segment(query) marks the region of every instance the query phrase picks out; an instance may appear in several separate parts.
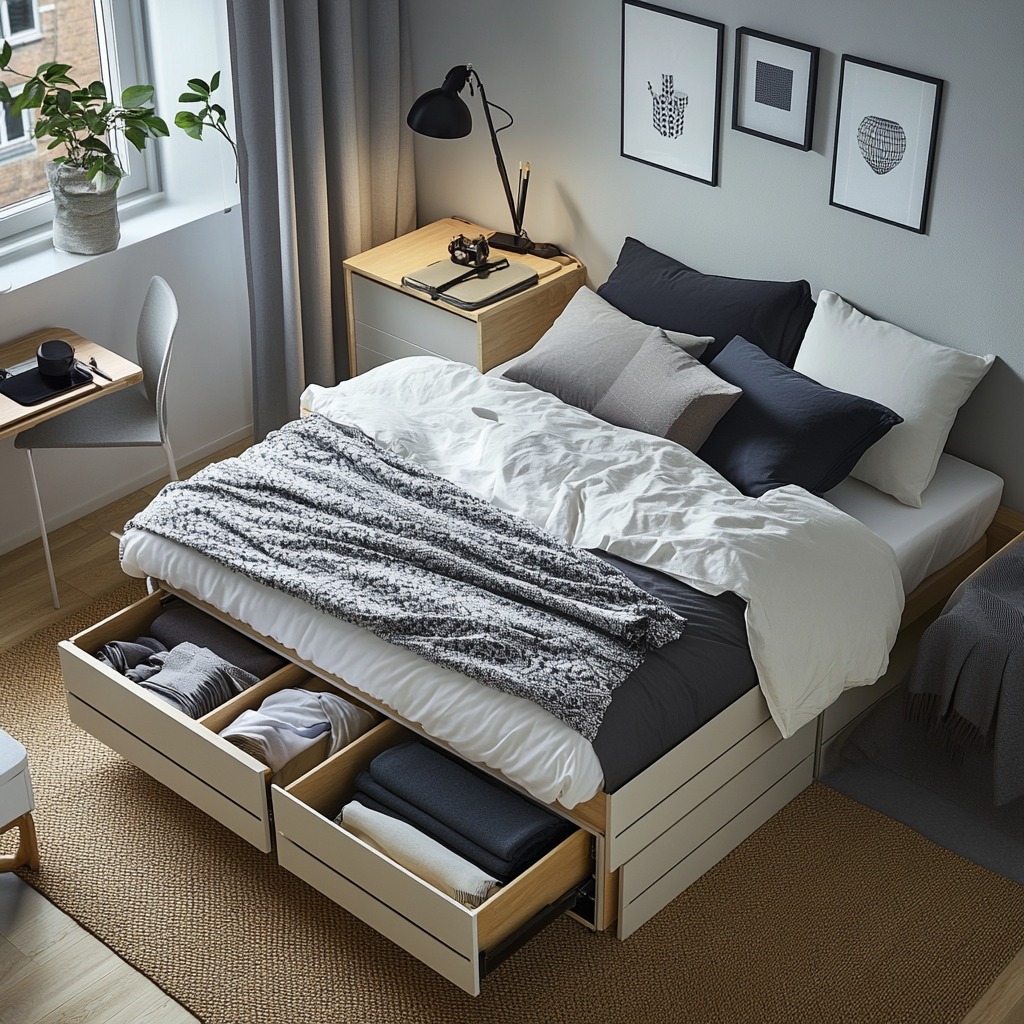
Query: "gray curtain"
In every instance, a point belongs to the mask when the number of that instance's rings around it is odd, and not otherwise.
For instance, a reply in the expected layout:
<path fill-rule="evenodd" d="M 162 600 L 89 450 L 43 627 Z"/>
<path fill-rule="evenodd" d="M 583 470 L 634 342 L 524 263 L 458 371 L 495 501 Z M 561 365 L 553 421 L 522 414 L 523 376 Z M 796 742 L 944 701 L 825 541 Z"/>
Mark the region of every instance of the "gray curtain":
<path fill-rule="evenodd" d="M 298 414 L 298 396 L 308 383 L 332 384 L 348 376 L 342 259 L 407 232 L 415 227 L 415 194 L 412 137 L 404 119 L 412 100 L 406 0 L 227 0 L 239 154 L 239 173 L 252 331 L 254 433 L 257 440 Z"/>

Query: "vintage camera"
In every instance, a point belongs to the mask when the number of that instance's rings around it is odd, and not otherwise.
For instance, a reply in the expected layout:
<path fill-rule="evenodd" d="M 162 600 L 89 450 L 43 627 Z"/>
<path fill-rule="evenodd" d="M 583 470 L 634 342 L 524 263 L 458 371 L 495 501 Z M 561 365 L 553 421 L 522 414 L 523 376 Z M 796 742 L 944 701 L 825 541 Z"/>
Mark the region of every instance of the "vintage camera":
<path fill-rule="evenodd" d="M 448 247 L 451 259 L 455 263 L 461 266 L 474 267 L 480 267 L 486 264 L 490 252 L 490 248 L 486 239 L 482 234 L 472 238 L 460 234 L 459 236 L 453 237 Z"/>

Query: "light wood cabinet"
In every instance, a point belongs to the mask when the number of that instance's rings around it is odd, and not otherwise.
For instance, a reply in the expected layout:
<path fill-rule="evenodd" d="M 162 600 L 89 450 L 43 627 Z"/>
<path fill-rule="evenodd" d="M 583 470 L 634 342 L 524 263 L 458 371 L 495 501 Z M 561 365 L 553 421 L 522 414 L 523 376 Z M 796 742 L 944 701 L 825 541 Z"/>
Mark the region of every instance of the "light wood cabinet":
<path fill-rule="evenodd" d="M 353 375 L 396 358 L 417 355 L 434 355 L 475 365 L 484 372 L 528 350 L 548 328 L 585 280 L 585 267 L 571 256 L 555 260 L 505 253 L 497 254 L 530 265 L 539 275 L 538 283 L 522 292 L 473 311 L 462 310 L 402 286 L 402 278 L 431 263 L 449 258 L 448 245 L 455 235 L 489 234 L 490 230 L 456 218 L 445 218 L 347 260 L 343 264 L 347 306 L 349 363 Z"/>

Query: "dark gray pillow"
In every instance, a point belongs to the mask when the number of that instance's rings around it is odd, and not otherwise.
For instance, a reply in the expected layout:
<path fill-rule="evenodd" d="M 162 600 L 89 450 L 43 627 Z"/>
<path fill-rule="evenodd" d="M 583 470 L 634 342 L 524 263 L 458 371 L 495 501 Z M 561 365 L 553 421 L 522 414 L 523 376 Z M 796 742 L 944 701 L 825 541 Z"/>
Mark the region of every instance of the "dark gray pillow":
<path fill-rule="evenodd" d="M 637 353 L 593 410 L 594 415 L 613 423 L 672 440 L 696 453 L 716 425 L 742 393 L 740 388 L 721 379 L 682 348 L 672 344 L 661 329 L 655 328 L 650 332 Z"/>
<path fill-rule="evenodd" d="M 563 311 L 532 349 L 516 360 L 502 375 L 508 379 L 528 383 L 537 388 L 555 395 L 568 404 L 592 411 L 640 348 L 651 331 L 651 326 L 633 320 L 584 286 L 577 291 Z M 672 343 L 683 347 L 694 356 L 699 355 L 711 340 L 678 333 L 668 335 Z"/>
<path fill-rule="evenodd" d="M 667 329 L 711 336 L 716 340 L 700 358 L 707 364 L 738 334 L 787 366 L 792 366 L 815 307 L 807 280 L 788 282 L 750 280 L 704 274 L 627 236 L 608 281 L 598 289 L 598 294 L 627 315 Z"/>

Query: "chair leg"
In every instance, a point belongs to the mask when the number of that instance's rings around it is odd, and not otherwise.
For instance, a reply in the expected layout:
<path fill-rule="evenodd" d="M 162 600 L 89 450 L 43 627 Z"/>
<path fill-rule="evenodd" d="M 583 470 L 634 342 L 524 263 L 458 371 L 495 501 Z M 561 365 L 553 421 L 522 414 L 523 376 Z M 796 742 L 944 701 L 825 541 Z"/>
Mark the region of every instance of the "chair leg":
<path fill-rule="evenodd" d="M 162 446 L 168 465 L 170 480 L 175 481 L 179 479 L 172 449 L 169 441 L 163 441 Z"/>
<path fill-rule="evenodd" d="M 40 864 L 38 841 L 32 814 L 28 812 L 6 826 L 5 831 L 15 827 L 19 828 L 19 843 L 17 851 L 13 854 L 0 856 L 0 872 L 16 870 L 27 865 L 31 870 L 38 871 Z"/>
<path fill-rule="evenodd" d="M 31 450 L 25 449 L 29 468 L 44 554 L 50 585 L 53 604 L 55 609 L 60 608 L 55 577 L 48 540 L 47 531 Z"/>

